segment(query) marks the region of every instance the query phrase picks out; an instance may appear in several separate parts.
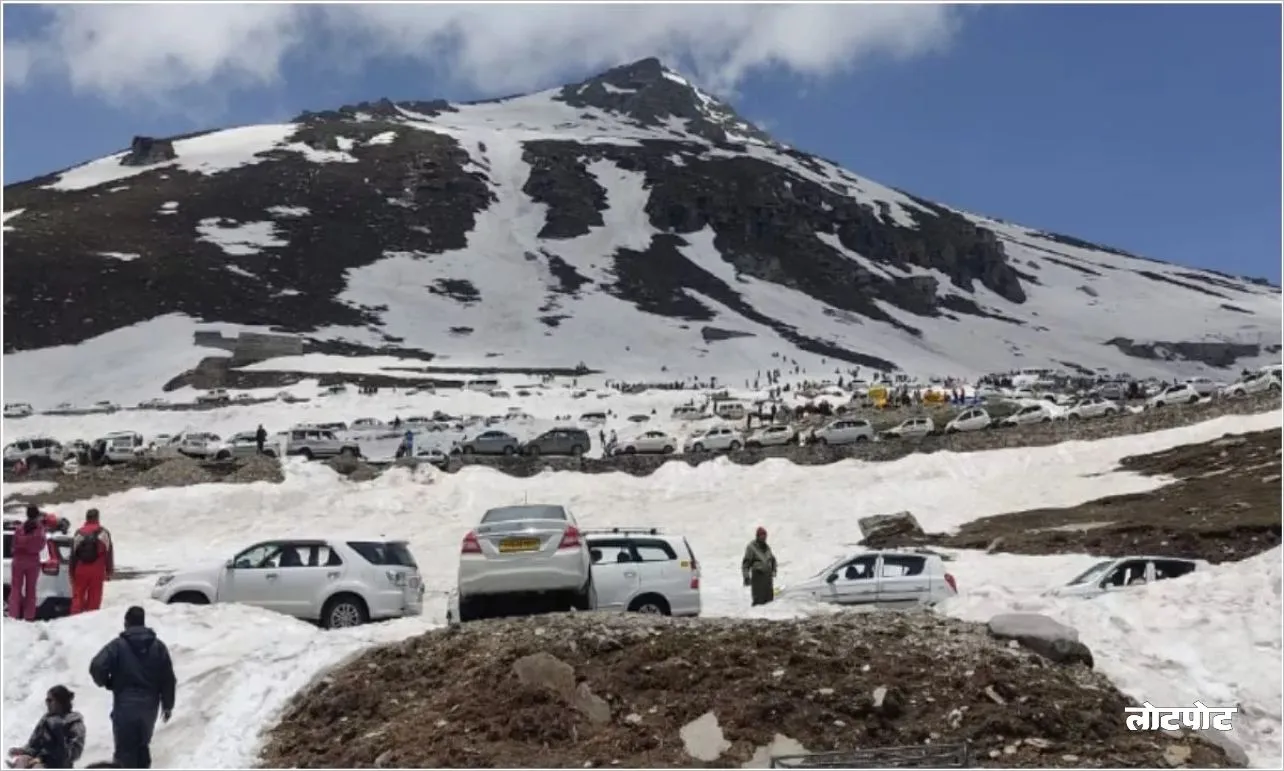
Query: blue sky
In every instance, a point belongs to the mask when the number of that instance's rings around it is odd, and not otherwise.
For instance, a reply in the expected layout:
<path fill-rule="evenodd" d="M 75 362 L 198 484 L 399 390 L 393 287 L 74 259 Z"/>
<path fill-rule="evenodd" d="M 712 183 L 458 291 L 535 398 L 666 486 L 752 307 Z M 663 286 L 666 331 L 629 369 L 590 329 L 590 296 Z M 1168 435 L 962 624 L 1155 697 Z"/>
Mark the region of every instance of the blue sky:
<path fill-rule="evenodd" d="M 300 111 L 377 98 L 478 98 L 586 77 L 612 61 L 656 53 L 728 93 L 741 113 L 764 124 L 778 139 L 831 159 L 873 179 L 946 204 L 1190 265 L 1281 280 L 1280 6 L 991 6 L 962 9 L 855 9 L 864 31 L 831 34 L 833 7 L 814 7 L 798 17 L 807 41 L 782 21 L 755 21 L 751 9 L 713 9 L 728 18 L 725 41 L 680 18 L 682 6 L 654 12 L 645 24 L 620 24 L 602 8 L 576 19 L 550 11 L 499 24 L 495 7 L 437 21 L 429 33 L 399 17 L 360 22 L 381 47 L 360 58 L 347 57 L 352 19 L 329 27 L 280 15 L 226 17 L 232 4 L 222 4 L 155 52 L 139 21 L 105 9 L 69 10 L 53 21 L 41 7 L 5 6 L 4 180 L 7 184 L 118 150 L 135 134 L 165 135 L 216 125 L 282 120 Z M 632 35 L 599 54 L 572 41 L 608 38 L 624 26 Z M 732 37 L 757 39 L 764 52 L 750 61 Z M 491 48 L 526 57 L 517 70 Z M 441 44 L 444 25 L 462 37 Z M 437 43 L 432 56 L 420 55 L 427 42 Z M 762 43 L 765 28 L 779 38 Z"/>

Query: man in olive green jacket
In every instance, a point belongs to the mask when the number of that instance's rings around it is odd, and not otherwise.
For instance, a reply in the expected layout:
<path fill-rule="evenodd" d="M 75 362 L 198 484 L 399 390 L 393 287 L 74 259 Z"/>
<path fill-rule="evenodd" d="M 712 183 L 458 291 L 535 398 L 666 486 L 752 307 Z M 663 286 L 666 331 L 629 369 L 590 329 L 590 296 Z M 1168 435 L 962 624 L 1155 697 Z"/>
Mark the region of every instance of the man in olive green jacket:
<path fill-rule="evenodd" d="M 767 543 L 767 531 L 762 527 L 758 527 L 755 539 L 748 544 L 742 563 L 742 573 L 745 585 L 751 588 L 752 605 L 756 606 L 770 603 L 774 598 L 773 580 L 776 574 L 777 564 L 771 548 Z"/>

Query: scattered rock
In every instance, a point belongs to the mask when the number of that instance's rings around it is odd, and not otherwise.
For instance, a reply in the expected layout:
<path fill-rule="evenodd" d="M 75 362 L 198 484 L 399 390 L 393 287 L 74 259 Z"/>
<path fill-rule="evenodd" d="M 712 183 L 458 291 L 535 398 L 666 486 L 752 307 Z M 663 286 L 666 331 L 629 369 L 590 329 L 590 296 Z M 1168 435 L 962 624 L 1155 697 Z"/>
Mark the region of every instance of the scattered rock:
<path fill-rule="evenodd" d="M 989 633 L 999 640 L 1016 640 L 1019 644 L 1053 662 L 1066 665 L 1080 663 L 1093 668 L 1092 652 L 1080 641 L 1076 630 L 1042 614 L 1024 613 L 1011 613 L 994 616 L 988 624 Z"/>
<path fill-rule="evenodd" d="M 864 537 L 862 544 L 876 548 L 880 544 L 893 539 L 900 541 L 924 536 L 924 531 L 913 515 L 906 510 L 892 514 L 867 516 L 859 519 L 858 524 Z"/>

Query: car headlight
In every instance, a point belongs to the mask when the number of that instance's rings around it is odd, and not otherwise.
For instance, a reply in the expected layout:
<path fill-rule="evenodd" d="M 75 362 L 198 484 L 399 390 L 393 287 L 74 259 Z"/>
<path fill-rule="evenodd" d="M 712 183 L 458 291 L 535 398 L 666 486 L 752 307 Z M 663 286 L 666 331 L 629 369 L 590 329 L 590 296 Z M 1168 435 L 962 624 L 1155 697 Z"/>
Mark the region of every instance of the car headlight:
<path fill-rule="evenodd" d="M 165 586 L 174 580 L 174 574 L 167 574 L 159 577 L 157 580 L 155 587 L 159 589 L 160 588 Z"/>

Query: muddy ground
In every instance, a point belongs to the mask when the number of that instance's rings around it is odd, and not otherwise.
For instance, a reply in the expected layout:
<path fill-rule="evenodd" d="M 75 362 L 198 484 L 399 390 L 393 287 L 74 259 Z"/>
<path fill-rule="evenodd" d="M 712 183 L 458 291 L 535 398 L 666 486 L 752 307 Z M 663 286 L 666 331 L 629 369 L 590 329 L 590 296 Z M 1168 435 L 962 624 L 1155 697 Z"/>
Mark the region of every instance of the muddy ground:
<path fill-rule="evenodd" d="M 1218 562 L 1243 559 L 1278 546 L 1281 541 L 1281 429 L 1231 435 L 1205 443 L 1185 445 L 1155 453 L 1124 458 L 1118 468 L 1149 476 L 1172 476 L 1175 481 L 1152 492 L 1106 497 L 1069 508 L 1032 510 L 986 517 L 964 524 L 955 535 L 933 534 L 885 539 L 872 544 L 882 546 L 920 544 L 1032 554 L 1081 553 L 1110 557 L 1138 554 L 1195 558 Z"/>
<path fill-rule="evenodd" d="M 631 614 L 566 614 L 470 624 L 461 629 L 437 630 L 395 645 L 369 651 L 320 679 L 294 699 L 268 736 L 261 763 L 267 767 L 738 767 L 754 758 L 765 768 L 772 753 L 966 745 L 974 767 L 1163 767 L 1179 760 L 1194 767 L 1231 765 L 1223 751 L 1193 737 L 1127 731 L 1122 710 L 1132 704 L 1105 677 L 1081 665 L 1058 665 L 991 639 L 983 626 L 923 613 L 884 612 L 839 614 L 794 621 L 662 618 Z M 709 712 L 717 719 L 723 741 L 708 755 L 684 741 L 682 729 Z M 766 751 L 778 734 L 802 745 Z"/>

